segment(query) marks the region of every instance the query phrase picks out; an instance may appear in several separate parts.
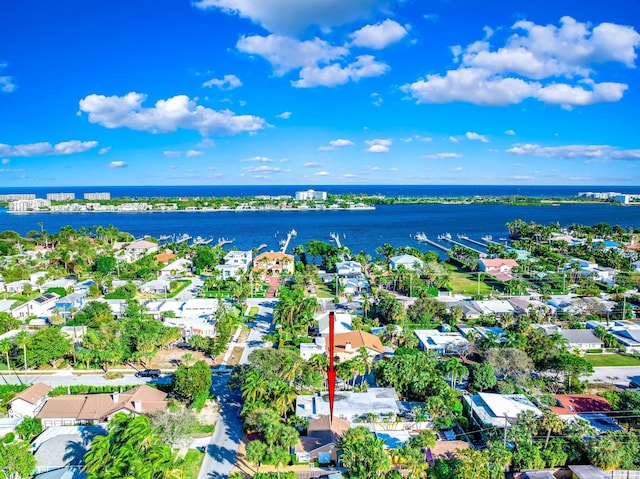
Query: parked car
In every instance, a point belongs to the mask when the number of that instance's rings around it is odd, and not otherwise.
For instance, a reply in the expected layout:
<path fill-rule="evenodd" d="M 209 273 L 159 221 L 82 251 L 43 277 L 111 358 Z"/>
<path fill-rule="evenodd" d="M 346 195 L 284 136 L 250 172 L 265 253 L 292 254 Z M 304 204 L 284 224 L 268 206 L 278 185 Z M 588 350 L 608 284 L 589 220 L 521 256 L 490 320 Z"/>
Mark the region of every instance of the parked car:
<path fill-rule="evenodd" d="M 161 371 L 158 369 L 144 369 L 146 370 L 138 371 L 135 375 L 136 377 L 141 378 L 157 378 L 161 375 Z"/>

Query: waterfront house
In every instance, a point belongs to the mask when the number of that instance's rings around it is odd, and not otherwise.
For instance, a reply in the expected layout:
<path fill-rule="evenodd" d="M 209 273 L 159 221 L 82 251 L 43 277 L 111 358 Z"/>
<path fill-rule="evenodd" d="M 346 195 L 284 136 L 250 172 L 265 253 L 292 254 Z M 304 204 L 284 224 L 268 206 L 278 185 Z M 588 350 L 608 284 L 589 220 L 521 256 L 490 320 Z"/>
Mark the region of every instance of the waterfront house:
<path fill-rule="evenodd" d="M 35 418 L 37 415 L 44 405 L 48 398 L 48 394 L 52 388 L 44 383 L 38 382 L 18 394 L 8 402 L 9 408 L 8 416 L 15 418 L 21 418 L 28 417 Z"/>
<path fill-rule="evenodd" d="M 216 270 L 221 274 L 222 279 L 226 279 L 237 278 L 247 271 L 252 261 L 252 251 L 230 251 L 224 258 L 224 264 L 216 266 Z"/>
<path fill-rule="evenodd" d="M 117 259 L 120 259 L 128 263 L 134 262 L 144 256 L 156 253 L 159 249 L 159 244 L 146 240 L 139 240 L 129 243 L 116 242 L 113 246 L 114 250 L 117 251 Z"/>
<path fill-rule="evenodd" d="M 389 259 L 391 269 L 395 270 L 402 266 L 407 270 L 413 270 L 420 269 L 423 265 L 423 261 L 420 259 L 414 256 L 406 254 L 394 256 Z"/>
<path fill-rule="evenodd" d="M 43 428 L 66 425 L 82 425 L 108 422 L 114 415 L 120 412 L 136 415 L 143 414 L 147 415 L 161 410 L 165 410 L 168 406 L 166 399 L 167 394 L 163 392 L 146 385 L 141 385 L 121 393 L 102 394 L 66 395 L 49 398 L 36 416 L 42 420 Z"/>
<path fill-rule="evenodd" d="M 342 261 L 335 264 L 336 272 L 337 275 L 342 276 L 358 275 L 362 274 L 362 265 L 355 261 L 350 260 L 346 261 Z"/>
<path fill-rule="evenodd" d="M 491 259 L 487 258 L 481 258 L 478 263 L 480 271 L 484 272 L 502 282 L 506 282 L 512 280 L 514 277 L 512 273 L 512 269 L 519 266 L 516 260 L 511 259 L 495 258 Z"/>
<path fill-rule="evenodd" d="M 265 252 L 255 257 L 253 264 L 253 269 L 264 277 L 269 276 L 292 275 L 294 271 L 294 257 L 295 256 L 280 252 Z"/>

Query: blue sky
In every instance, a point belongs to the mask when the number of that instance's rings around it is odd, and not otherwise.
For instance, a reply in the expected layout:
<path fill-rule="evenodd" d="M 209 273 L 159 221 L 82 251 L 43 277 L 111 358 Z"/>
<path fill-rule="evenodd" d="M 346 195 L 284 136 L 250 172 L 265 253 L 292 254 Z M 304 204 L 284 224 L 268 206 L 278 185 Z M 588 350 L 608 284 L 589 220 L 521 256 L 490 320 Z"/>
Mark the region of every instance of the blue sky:
<path fill-rule="evenodd" d="M 0 186 L 288 184 L 295 185 L 392 184 L 640 185 L 640 146 L 638 142 L 640 4 L 637 0 L 563 1 L 492 0 L 489 4 L 473 0 L 94 0 L 4 0 L 0 5 L 4 41 L 0 45 Z"/>

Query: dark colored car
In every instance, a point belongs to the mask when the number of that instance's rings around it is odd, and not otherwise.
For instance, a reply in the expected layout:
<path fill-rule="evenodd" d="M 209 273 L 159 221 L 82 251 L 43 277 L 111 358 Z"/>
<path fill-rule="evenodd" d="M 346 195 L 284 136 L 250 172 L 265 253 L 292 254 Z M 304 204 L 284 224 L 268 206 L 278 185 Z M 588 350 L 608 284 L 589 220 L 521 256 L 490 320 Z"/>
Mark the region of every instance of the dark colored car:
<path fill-rule="evenodd" d="M 158 369 L 144 369 L 146 370 L 138 371 L 135 375 L 136 377 L 143 378 L 157 378 L 161 375 L 161 371 Z"/>

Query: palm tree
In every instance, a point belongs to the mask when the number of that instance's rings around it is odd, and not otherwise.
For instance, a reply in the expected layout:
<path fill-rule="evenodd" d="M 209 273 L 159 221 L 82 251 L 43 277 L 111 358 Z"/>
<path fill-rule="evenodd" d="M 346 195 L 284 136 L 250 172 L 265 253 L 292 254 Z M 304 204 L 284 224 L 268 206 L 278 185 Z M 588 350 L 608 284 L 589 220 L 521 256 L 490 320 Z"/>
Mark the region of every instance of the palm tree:
<path fill-rule="evenodd" d="M 246 459 L 250 462 L 256 464 L 256 472 L 258 472 L 261 465 L 265 458 L 267 452 L 268 446 L 263 442 L 259 440 L 255 440 L 248 443 L 245 451 Z"/>
<path fill-rule="evenodd" d="M 551 433 L 560 433 L 564 428 L 564 422 L 555 414 L 550 410 L 544 410 L 543 415 L 541 421 L 541 427 L 547 430 L 547 434 L 545 440 L 544 449 L 546 449 L 548 445 L 550 439 Z"/>
<path fill-rule="evenodd" d="M 26 351 L 30 341 L 30 337 L 28 331 L 20 331 L 15 337 L 15 342 L 16 346 L 23 349 L 23 363 L 25 371 L 27 370 L 27 356 Z"/>
<path fill-rule="evenodd" d="M 10 370 L 9 354 L 10 350 L 11 352 L 12 346 L 11 342 L 9 338 L 5 338 L 1 340 L 0 341 L 0 352 L 4 353 L 5 355 L 6 362 L 7 366 L 7 370 Z"/>

